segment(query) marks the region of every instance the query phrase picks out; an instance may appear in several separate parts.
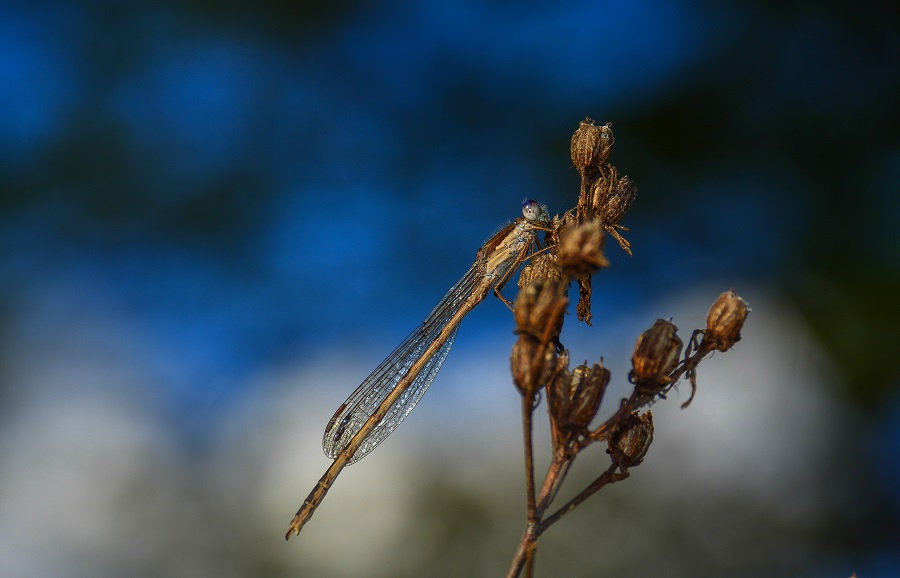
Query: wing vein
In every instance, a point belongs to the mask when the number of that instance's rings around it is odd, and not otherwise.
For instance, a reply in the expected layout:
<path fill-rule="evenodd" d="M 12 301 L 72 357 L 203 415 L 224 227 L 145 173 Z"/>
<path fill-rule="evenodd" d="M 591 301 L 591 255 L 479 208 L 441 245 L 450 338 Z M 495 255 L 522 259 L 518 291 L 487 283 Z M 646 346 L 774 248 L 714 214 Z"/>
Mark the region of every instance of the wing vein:
<path fill-rule="evenodd" d="M 348 398 L 328 424 L 323 440 L 323 449 L 328 457 L 334 458 L 347 447 L 350 441 L 414 364 L 437 338 L 443 328 L 458 311 L 484 278 L 481 263 L 476 263 L 453 285 L 420 325 L 409 334 L 401 343 L 361 384 Z M 414 408 L 438 373 L 454 342 L 458 331 L 458 326 L 435 352 L 396 403 L 390 407 L 384 417 L 365 438 L 348 463 L 354 463 L 366 455 L 391 434 Z"/>

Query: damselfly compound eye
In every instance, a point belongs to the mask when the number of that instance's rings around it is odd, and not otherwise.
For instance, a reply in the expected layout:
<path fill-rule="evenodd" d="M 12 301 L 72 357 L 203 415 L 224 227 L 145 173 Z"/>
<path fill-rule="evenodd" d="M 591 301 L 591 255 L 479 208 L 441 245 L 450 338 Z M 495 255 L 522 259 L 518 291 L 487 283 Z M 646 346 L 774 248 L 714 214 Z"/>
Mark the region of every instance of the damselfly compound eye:
<path fill-rule="evenodd" d="M 542 206 L 535 200 L 531 199 L 528 199 L 523 202 L 522 209 L 523 215 L 528 221 L 542 220 L 546 220 L 546 208 Z"/>

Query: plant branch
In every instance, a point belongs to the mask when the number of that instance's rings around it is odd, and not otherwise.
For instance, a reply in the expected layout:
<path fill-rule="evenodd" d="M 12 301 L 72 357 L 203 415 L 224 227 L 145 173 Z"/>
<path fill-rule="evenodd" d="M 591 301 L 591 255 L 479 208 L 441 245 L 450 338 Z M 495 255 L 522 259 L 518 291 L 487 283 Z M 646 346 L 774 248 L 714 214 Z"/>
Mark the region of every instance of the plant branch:
<path fill-rule="evenodd" d="M 543 520 L 538 529 L 537 534 L 538 537 L 551 526 L 595 493 L 607 485 L 626 479 L 631 475 L 626 469 L 617 474 L 618 465 L 612 464 L 606 471 L 580 493 L 554 513 Z"/>
<path fill-rule="evenodd" d="M 534 476 L 533 453 L 532 421 L 534 409 L 534 396 L 533 395 L 522 395 L 523 430 L 526 483 L 527 509 L 527 518 L 529 522 L 535 519 L 535 485 Z"/>

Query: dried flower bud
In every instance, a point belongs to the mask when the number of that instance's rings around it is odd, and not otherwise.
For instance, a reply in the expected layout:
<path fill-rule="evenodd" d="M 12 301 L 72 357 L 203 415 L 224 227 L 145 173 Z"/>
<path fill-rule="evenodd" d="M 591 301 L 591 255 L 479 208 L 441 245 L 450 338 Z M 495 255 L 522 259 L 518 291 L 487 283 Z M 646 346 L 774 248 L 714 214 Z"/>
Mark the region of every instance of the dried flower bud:
<path fill-rule="evenodd" d="M 519 337 L 513 348 L 511 359 L 511 366 L 514 382 L 521 393 L 530 394 L 544 386 L 552 377 L 556 364 L 558 339 L 562 326 L 565 309 L 568 302 L 565 296 L 566 284 L 562 279 L 554 280 L 538 280 L 534 281 L 521 290 L 515 304 L 516 331 Z"/>
<path fill-rule="evenodd" d="M 628 176 L 623 176 L 616 184 L 615 188 L 606 198 L 601 209 L 601 217 L 605 225 L 609 226 L 618 224 L 632 205 L 637 192 L 637 188 L 633 182 Z"/>
<path fill-rule="evenodd" d="M 642 386 L 651 388 L 661 386 L 670 383 L 669 374 L 677 367 L 684 343 L 677 335 L 677 327 L 670 321 L 658 319 L 650 329 L 642 333 L 637 340 L 632 358 L 633 369 L 629 376 L 632 382 Z"/>
<path fill-rule="evenodd" d="M 653 439 L 654 428 L 651 411 L 648 411 L 639 416 L 635 413 L 628 414 L 616 428 L 611 435 L 608 444 L 608 450 L 615 464 L 624 469 L 640 465 L 644 459 Z"/>
<path fill-rule="evenodd" d="M 518 285 L 521 290 L 535 280 L 557 281 L 562 279 L 562 273 L 557 263 L 557 259 L 555 255 L 550 253 L 542 253 L 533 257 L 528 265 L 524 267 L 520 275 Z"/>
<path fill-rule="evenodd" d="M 571 142 L 571 156 L 574 165 L 582 175 L 596 173 L 601 164 L 605 163 L 609 157 L 614 140 L 610 122 L 602 126 L 596 126 L 591 118 L 586 118 L 580 125 L 573 135 Z"/>
<path fill-rule="evenodd" d="M 560 241 L 558 247 L 559 264 L 565 274 L 573 279 L 594 274 L 601 268 L 608 267 L 609 263 L 602 251 L 605 240 L 605 236 L 599 221 L 595 220 L 579 225 L 566 227 L 560 234 Z"/>
<path fill-rule="evenodd" d="M 548 399 L 552 398 L 555 399 L 555 392 L 560 390 L 561 388 L 565 388 L 571 378 L 570 373 L 568 369 L 570 358 L 568 350 L 565 350 L 557 356 L 556 367 L 552 382 L 547 385 Z M 550 413 L 553 414 L 555 406 L 553 402 L 548 402 Z"/>
<path fill-rule="evenodd" d="M 610 380 L 610 372 L 600 364 L 596 364 L 591 367 L 584 365 L 577 366 L 564 380 L 558 376 L 548 389 L 548 403 L 552 420 L 555 426 L 564 430 L 584 430 L 595 417 L 601 404 L 605 390 Z"/>
<path fill-rule="evenodd" d="M 724 352 L 731 348 L 741 338 L 740 333 L 749 311 L 747 303 L 732 290 L 722 293 L 710 309 L 707 320 L 707 329 L 703 340 L 710 344 L 713 349 Z"/>
<path fill-rule="evenodd" d="M 531 394 L 541 389 L 553 377 L 554 369 L 558 363 L 558 358 L 555 344 L 542 343 L 532 338 L 520 336 L 513 347 L 511 358 L 511 371 L 514 384 L 521 394 Z"/>
<path fill-rule="evenodd" d="M 618 181 L 618 173 L 616 169 L 613 165 L 605 165 L 595 177 L 590 182 L 590 193 L 587 197 L 587 205 L 584 209 L 584 214 L 592 217 L 601 215 L 609 197 L 615 193 L 615 189 Z"/>
<path fill-rule="evenodd" d="M 527 334 L 546 341 L 555 341 L 561 332 L 563 317 L 568 301 L 565 295 L 566 291 L 566 283 L 561 279 L 537 279 L 521 290 L 515 302 L 514 316 L 516 323 L 517 332 Z"/>
<path fill-rule="evenodd" d="M 579 321 L 583 321 L 588 325 L 592 325 L 591 321 L 593 316 L 591 312 L 592 279 L 589 275 L 578 279 L 579 293 L 579 300 L 576 307 L 576 314 Z"/>
<path fill-rule="evenodd" d="M 575 428 L 586 428 L 595 417 L 600 407 L 607 386 L 611 377 L 610 371 L 600 364 L 594 364 L 591 368 L 586 365 L 580 365 L 572 371 L 567 390 L 567 415 L 562 418 L 568 426 Z"/>

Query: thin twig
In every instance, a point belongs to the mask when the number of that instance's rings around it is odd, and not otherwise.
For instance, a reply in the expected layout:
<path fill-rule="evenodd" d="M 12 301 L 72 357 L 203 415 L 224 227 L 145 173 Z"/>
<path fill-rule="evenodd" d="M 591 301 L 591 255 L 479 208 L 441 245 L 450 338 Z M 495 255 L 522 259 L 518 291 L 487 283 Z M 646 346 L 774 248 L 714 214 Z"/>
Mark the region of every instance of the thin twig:
<path fill-rule="evenodd" d="M 515 553 L 510 567 L 505 578 L 517 578 L 520 574 L 528 558 L 533 558 L 533 551 L 535 547 L 537 536 L 538 522 L 528 523 Z"/>
<path fill-rule="evenodd" d="M 556 489 L 562 473 L 567 470 L 571 460 L 559 455 L 555 455 L 549 467 L 536 503 L 536 517 L 540 518 L 549 506 Z"/>
<path fill-rule="evenodd" d="M 527 504 L 527 518 L 530 522 L 535 519 L 535 486 L 534 477 L 533 454 L 532 422 L 534 407 L 534 397 L 532 393 L 531 395 L 522 395 L 523 431 L 524 442 Z"/>
<path fill-rule="evenodd" d="M 554 513 L 543 520 L 538 529 L 537 536 L 538 537 L 551 526 L 572 510 L 606 485 L 627 479 L 630 475 L 627 469 L 617 474 L 618 465 L 612 464 L 606 471 L 580 493 Z"/>
<path fill-rule="evenodd" d="M 515 578 L 519 576 L 529 557 L 533 559 L 541 516 L 548 506 L 555 485 L 555 481 L 566 468 L 566 463 L 554 458 L 549 467 L 540 492 L 536 500 L 533 511 L 529 511 L 525 529 L 514 556 L 506 578 Z"/>
<path fill-rule="evenodd" d="M 555 481 L 548 496 L 547 502 L 542 509 L 542 514 L 549 505 L 556 497 L 560 488 L 572 466 L 574 463 L 574 453 L 572 456 L 564 459 L 564 464 Z"/>

